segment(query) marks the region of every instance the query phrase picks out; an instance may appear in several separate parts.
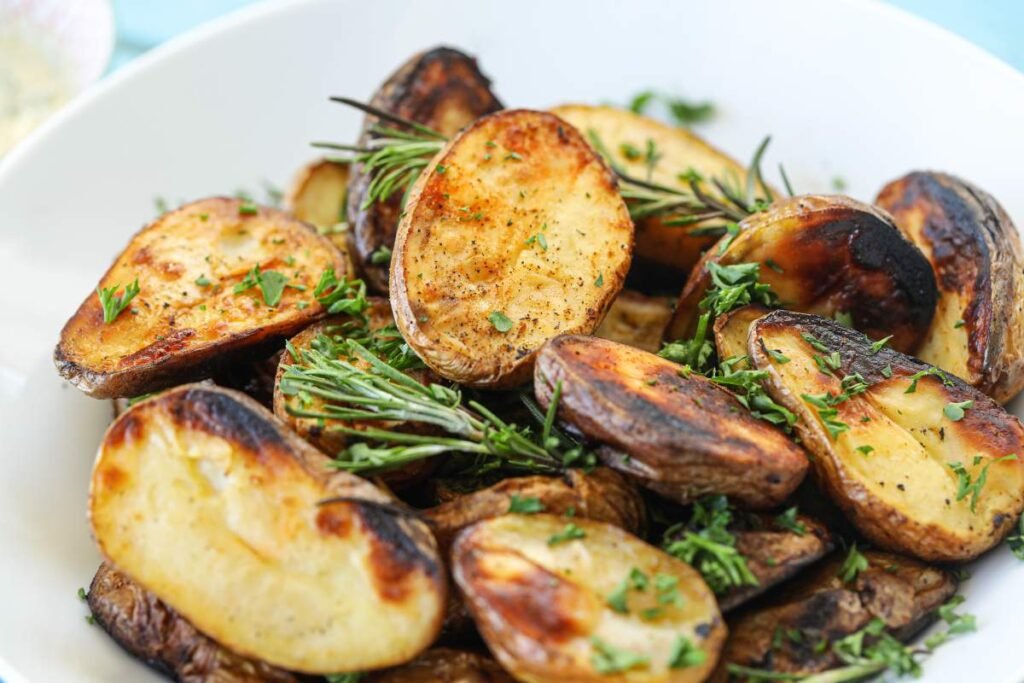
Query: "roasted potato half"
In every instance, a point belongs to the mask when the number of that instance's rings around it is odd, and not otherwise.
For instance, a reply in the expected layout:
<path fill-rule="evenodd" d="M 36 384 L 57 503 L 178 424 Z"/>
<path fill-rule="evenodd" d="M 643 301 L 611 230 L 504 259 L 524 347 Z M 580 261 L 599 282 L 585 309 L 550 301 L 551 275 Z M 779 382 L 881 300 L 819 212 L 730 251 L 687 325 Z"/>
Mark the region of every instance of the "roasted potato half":
<path fill-rule="evenodd" d="M 490 81 L 479 69 L 475 59 L 457 50 L 446 47 L 437 47 L 414 56 L 389 77 L 371 99 L 370 104 L 379 109 L 427 126 L 447 136 L 451 136 L 481 116 L 500 110 L 502 106 L 490 89 Z M 353 167 L 349 184 L 348 215 L 354 241 L 354 250 L 369 284 L 381 293 L 388 293 L 389 266 L 386 259 L 374 258 L 374 254 L 382 254 L 393 245 L 403 203 L 403 192 L 397 192 L 386 201 L 365 205 L 372 178 L 358 164 Z M 380 122 L 373 116 L 367 116 L 359 143 L 363 147 L 376 135 L 371 128 Z"/>
<path fill-rule="evenodd" d="M 562 517 L 539 514 L 502 516 L 474 524 L 458 535 L 452 551 L 453 576 L 467 601 L 485 641 L 496 658 L 516 679 L 533 683 L 571 681 L 703 681 L 713 667 L 726 632 L 711 591 L 694 569 L 614 526 L 590 520 L 569 521 Z"/>
<path fill-rule="evenodd" d="M 667 340 L 691 336 L 700 313 L 699 304 L 713 281 L 707 265 L 713 262 L 722 266 L 751 262 L 761 263 L 760 281 L 771 286 L 784 308 L 831 317 L 841 313 L 850 316 L 854 327 L 877 339 L 892 335 L 891 346 L 910 353 L 924 340 L 933 317 L 936 301 L 935 279 L 926 258 L 896 227 L 889 216 L 870 206 L 842 196 L 801 196 L 783 199 L 742 221 L 740 233 L 725 250 L 710 250 L 701 265 L 690 274 L 666 333 Z"/>
<path fill-rule="evenodd" d="M 368 482 L 351 474 L 327 470 L 326 457 L 286 429 L 272 414 L 244 395 L 228 389 L 186 385 L 137 404 L 115 421 L 105 435 L 93 470 L 89 502 L 90 527 L 103 555 L 201 632 L 237 654 L 296 672 L 333 673 L 396 665 L 411 660 L 432 642 L 441 626 L 447 586 L 436 545 L 426 525 Z"/>
<path fill-rule="evenodd" d="M 727 666 L 731 664 L 778 673 L 810 674 L 835 668 L 843 664 L 828 645 L 865 627 L 874 619 L 881 619 L 889 633 L 902 640 L 907 640 L 931 622 L 935 611 L 956 592 L 956 581 L 950 573 L 897 555 L 867 550 L 863 555 L 869 566 L 859 571 L 851 581 L 844 581 L 840 574 L 843 557 L 838 556 L 816 568 L 766 605 L 744 614 L 730 625 L 730 634 L 714 681 L 745 681 L 742 676 L 728 677 Z"/>
<path fill-rule="evenodd" d="M 415 660 L 400 667 L 378 672 L 373 672 L 360 679 L 366 683 L 514 683 L 515 679 L 505 671 L 491 658 L 475 652 L 443 648 L 436 648 L 427 651 Z"/>
<path fill-rule="evenodd" d="M 593 335 L 652 352 L 658 351 L 661 347 L 661 342 L 664 329 L 672 314 L 672 301 L 663 297 L 653 297 L 629 290 L 623 290 L 613 302 L 608 312 Z"/>
<path fill-rule="evenodd" d="M 546 344 L 539 355 L 535 376 L 535 390 L 539 403 L 548 407 L 557 386 L 562 385 L 556 416 L 602 446 L 598 451 L 604 463 L 639 480 L 643 485 L 677 501 L 687 503 L 707 493 L 721 493 L 745 507 L 766 508 L 780 504 L 801 482 L 808 466 L 804 451 L 777 429 L 753 416 L 728 392 L 697 373 L 684 375 L 677 364 L 637 349 L 598 338 L 571 335 L 559 337 Z"/>
<path fill-rule="evenodd" d="M 716 351 L 718 357 L 720 361 L 747 355 L 747 344 L 749 329 L 752 323 L 769 312 L 766 308 L 756 304 L 752 304 L 734 310 L 716 318 L 713 327 Z"/>
<path fill-rule="evenodd" d="M 795 427 L 805 447 L 815 456 L 811 461 L 819 483 L 862 534 L 883 547 L 932 561 L 970 560 L 999 542 L 1013 527 L 1024 506 L 1024 464 L 1017 457 L 1024 454 L 1024 428 L 1018 420 L 973 387 L 918 360 L 872 342 L 862 334 L 819 316 L 776 310 L 752 324 L 749 342 L 750 358 L 757 369 L 769 372 L 764 384 L 771 397 L 800 417 Z"/>
<path fill-rule="evenodd" d="M 195 629 L 190 623 L 123 572 L 104 561 L 98 569 L 87 594 L 88 605 L 98 625 L 129 653 L 175 680 L 197 683 L 209 682 L 226 683 L 298 683 L 300 678 L 292 673 L 257 660 L 237 655 Z"/>
<path fill-rule="evenodd" d="M 345 202 L 349 177 L 349 164 L 326 159 L 318 159 L 302 167 L 295 176 L 284 199 L 284 205 L 298 219 L 311 224 L 321 230 L 326 230 L 340 223 L 346 223 Z"/>
<path fill-rule="evenodd" d="M 620 167 L 630 176 L 651 181 L 664 186 L 689 190 L 689 182 L 680 176 L 691 169 L 705 178 L 742 179 L 746 172 L 742 165 L 686 129 L 668 125 L 641 115 L 615 107 L 571 104 L 555 107 L 551 111 L 574 126 L 593 142 L 598 142 L 612 157 L 611 162 Z M 717 237 L 699 233 L 706 223 L 683 226 L 666 225 L 662 217 L 650 217 L 636 221 L 636 254 L 639 258 L 680 269 L 686 273 L 699 261 L 703 252 L 716 242 Z M 653 152 L 653 165 L 648 154 L 648 148 Z M 704 191 L 715 192 L 704 183 Z"/>
<path fill-rule="evenodd" d="M 267 348 L 305 327 L 324 314 L 312 291 L 325 268 L 334 268 L 340 278 L 346 271 L 340 253 L 321 235 L 281 210 L 262 208 L 237 199 L 215 198 L 195 202 L 163 215 L 135 235 L 100 281 L 97 290 L 116 288 L 115 297 L 126 297 L 125 289 L 137 279 L 139 292 L 111 322 L 104 323 L 105 311 L 97 292 L 89 295 L 64 327 L 53 358 L 61 375 L 73 385 L 95 398 L 132 397 L 205 376 L 244 354 L 266 355 Z"/>
<path fill-rule="evenodd" d="M 424 517 L 430 524 L 440 546 L 446 549 L 457 533 L 467 526 L 482 520 L 507 514 L 515 510 L 514 502 L 533 511 L 559 515 L 567 514 L 609 523 L 636 534 L 641 533 L 645 522 L 644 502 L 635 487 L 621 475 L 607 468 L 598 468 L 589 473 L 578 470 L 569 470 L 561 477 L 530 476 L 509 478 L 487 488 L 463 495 L 424 511 Z"/>
<path fill-rule="evenodd" d="M 633 227 L 611 172 L 573 128 L 549 113 L 512 109 L 480 119 L 457 136 L 434 158 L 411 190 L 395 243 L 391 280 L 391 302 L 401 334 L 422 359 L 441 376 L 469 386 L 497 388 L 517 385 L 529 380 L 537 350 L 549 339 L 561 333 L 589 333 L 598 326 L 621 287 L 632 255 Z"/>
<path fill-rule="evenodd" d="M 885 185 L 875 203 L 892 214 L 898 227 L 921 249 L 932 264 L 940 294 L 934 320 L 916 356 L 955 375 L 1004 404 L 1024 388 L 1024 253 L 1018 231 L 1007 214 L 993 197 L 963 180 L 942 173 L 916 172 Z"/>

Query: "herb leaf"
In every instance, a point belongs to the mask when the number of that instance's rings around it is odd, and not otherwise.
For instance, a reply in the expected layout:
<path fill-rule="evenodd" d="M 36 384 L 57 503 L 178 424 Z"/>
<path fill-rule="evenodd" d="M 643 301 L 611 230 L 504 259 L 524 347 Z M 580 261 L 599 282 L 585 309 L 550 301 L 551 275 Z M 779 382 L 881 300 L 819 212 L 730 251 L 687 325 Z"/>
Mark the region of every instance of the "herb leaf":
<path fill-rule="evenodd" d="M 690 523 L 673 525 L 666 530 L 662 548 L 669 554 L 688 563 L 700 572 L 715 593 L 720 594 L 732 588 L 747 585 L 758 585 L 758 581 L 749 568 L 745 558 L 735 549 L 736 539 L 727 527 L 733 521 L 728 501 L 723 495 L 706 497 L 694 504 L 693 514 Z"/>
<path fill-rule="evenodd" d="M 585 538 L 586 534 L 584 530 L 579 527 L 574 523 L 569 523 L 559 532 L 548 538 L 547 545 L 552 546 L 559 545 L 573 540 L 577 540 Z"/>
<path fill-rule="evenodd" d="M 97 293 L 103 313 L 104 324 L 110 324 L 127 308 L 130 303 L 140 291 L 137 277 L 133 282 L 127 285 L 119 297 L 116 293 L 120 286 L 116 284 L 108 288 L 97 288 Z"/>
<path fill-rule="evenodd" d="M 774 518 L 775 525 L 780 528 L 794 533 L 800 536 L 805 535 L 807 531 L 806 526 L 797 519 L 798 508 L 795 506 L 789 508 Z"/>
<path fill-rule="evenodd" d="M 513 494 L 510 501 L 508 511 L 509 513 L 528 514 L 533 514 L 545 511 L 545 507 L 539 498 L 535 497 L 529 497 L 521 498 L 517 495 Z"/>
<path fill-rule="evenodd" d="M 705 662 L 707 658 L 706 652 L 693 644 L 689 639 L 681 635 L 677 635 L 676 639 L 673 644 L 668 661 L 668 669 L 675 669 L 685 668 L 701 664 Z"/>
<path fill-rule="evenodd" d="M 635 668 L 646 668 L 649 663 L 649 658 L 643 655 L 614 647 L 594 635 L 590 640 L 593 650 L 590 661 L 592 667 L 600 674 L 620 673 Z"/>
<path fill-rule="evenodd" d="M 856 543 L 852 543 L 846 557 L 839 570 L 838 575 L 844 583 L 848 583 L 854 580 L 861 571 L 868 569 L 870 565 L 867 559 L 857 548 Z"/>
<path fill-rule="evenodd" d="M 946 405 L 943 410 L 944 415 L 949 419 L 954 422 L 962 420 L 965 416 L 965 411 L 968 409 L 973 408 L 974 404 L 973 399 L 960 402 L 951 402 Z"/>
<path fill-rule="evenodd" d="M 511 330 L 513 326 L 513 321 L 500 311 L 494 311 L 488 315 L 488 320 L 498 332 L 504 334 Z"/>

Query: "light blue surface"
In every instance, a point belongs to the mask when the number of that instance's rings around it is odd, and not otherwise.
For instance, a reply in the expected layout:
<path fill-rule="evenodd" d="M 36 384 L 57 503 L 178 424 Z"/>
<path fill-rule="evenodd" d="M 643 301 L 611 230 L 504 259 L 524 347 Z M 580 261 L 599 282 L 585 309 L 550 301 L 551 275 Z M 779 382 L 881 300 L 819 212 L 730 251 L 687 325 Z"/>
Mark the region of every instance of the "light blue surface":
<path fill-rule="evenodd" d="M 970 40 L 1024 72 L 1024 0 L 886 0 L 892 4 L 930 20 Z M 150 48 L 192 27 L 258 0 L 113 0 L 118 30 L 118 44 L 111 66 L 113 70 Z M 870 49 L 870 40 L 865 39 L 865 49 Z"/>

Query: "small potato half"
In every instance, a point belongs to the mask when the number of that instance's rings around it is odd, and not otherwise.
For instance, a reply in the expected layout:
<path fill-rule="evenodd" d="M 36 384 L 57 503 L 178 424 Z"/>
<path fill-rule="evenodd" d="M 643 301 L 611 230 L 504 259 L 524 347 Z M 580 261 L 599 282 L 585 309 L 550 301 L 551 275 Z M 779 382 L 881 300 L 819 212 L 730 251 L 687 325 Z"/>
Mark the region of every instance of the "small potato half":
<path fill-rule="evenodd" d="M 437 374 L 468 386 L 494 388 L 514 386 L 529 380 L 536 353 L 546 340 L 563 333 L 589 333 L 596 328 L 621 288 L 632 255 L 633 227 L 610 171 L 573 128 L 549 113 L 512 109 L 488 116 L 469 126 L 438 153 L 411 190 L 395 243 L 391 277 L 391 302 L 398 327 L 411 347 Z"/>
<path fill-rule="evenodd" d="M 440 629 L 446 597 L 446 583 L 437 547 L 427 527 L 367 481 L 344 472 L 330 472 L 324 455 L 291 433 L 265 409 L 241 393 L 214 387 L 185 385 L 140 402 L 119 417 L 107 431 L 94 466 L 89 497 L 89 516 L 95 541 L 106 558 L 203 633 L 235 653 L 296 672 L 333 673 L 391 666 L 409 661 L 431 644 Z"/>
<path fill-rule="evenodd" d="M 652 352 L 660 350 L 663 331 L 672 313 L 672 302 L 669 298 L 648 296 L 632 290 L 623 290 L 614 301 L 610 309 L 594 333 L 596 336 Z"/>
<path fill-rule="evenodd" d="M 713 262 L 722 266 L 752 262 L 760 263 L 760 281 L 770 285 L 779 298 L 781 307 L 831 317 L 839 313 L 851 315 L 853 326 L 877 340 L 892 334 L 891 347 L 911 353 L 925 338 L 935 310 L 936 289 L 931 267 L 924 255 L 897 229 L 889 216 L 868 205 L 843 196 L 799 196 L 780 200 L 740 222 L 741 232 L 722 253 L 714 248 L 691 274 L 683 290 L 674 315 L 666 330 L 666 341 L 692 336 L 700 313 L 699 303 L 713 282 L 707 265 Z"/>
<path fill-rule="evenodd" d="M 107 324 L 98 294 L 91 292 L 63 329 L 54 356 L 59 373 L 69 382 L 94 398 L 132 397 L 205 376 L 247 353 L 259 355 L 322 316 L 324 310 L 311 293 L 324 269 L 333 268 L 340 278 L 346 271 L 341 255 L 324 237 L 283 211 L 249 205 L 237 199 L 213 198 L 190 203 L 165 214 L 136 234 L 99 282 L 98 288 L 118 287 L 117 295 L 122 295 L 124 287 L 138 279 L 139 293 L 113 321 Z M 258 284 L 237 294 L 234 290 L 258 265 L 262 274 L 272 270 L 287 278 L 278 303 L 271 305 Z"/>
<path fill-rule="evenodd" d="M 715 319 L 713 327 L 716 351 L 719 362 L 738 357 L 747 355 L 747 344 L 749 329 L 754 321 L 768 313 L 768 309 L 755 304 L 741 307 Z"/>
<path fill-rule="evenodd" d="M 518 680 L 534 683 L 621 681 L 680 683 L 703 681 L 713 667 L 726 632 L 712 593 L 695 569 L 613 526 L 596 521 L 541 515 L 507 515 L 477 523 L 459 534 L 452 551 L 452 573 L 491 652 Z M 701 654 L 682 654 L 695 649 Z"/>
<path fill-rule="evenodd" d="M 749 341 L 750 356 L 755 368 L 769 372 L 764 385 L 770 396 L 800 417 L 794 428 L 814 457 L 812 463 L 818 481 L 861 533 L 881 546 L 934 562 L 970 560 L 999 542 L 1013 528 L 1024 504 L 1024 426 L 992 400 L 953 376 L 941 374 L 932 366 L 888 348 L 876 348 L 865 335 L 819 316 L 776 310 L 752 324 Z M 866 389 L 843 400 L 836 399 L 853 384 L 866 385 Z M 976 497 L 962 486 L 975 486 L 982 480 Z M 827 357 L 834 367 L 827 372 L 821 368 Z M 833 405 L 818 405 L 831 395 Z"/>
<path fill-rule="evenodd" d="M 318 159 L 302 167 L 296 175 L 284 199 L 284 204 L 298 219 L 311 224 L 321 230 L 328 229 L 339 223 L 345 222 L 345 201 L 349 176 L 349 164 L 325 159 Z"/>
<path fill-rule="evenodd" d="M 388 77 L 372 97 L 370 104 L 378 109 L 427 126 L 446 136 L 451 136 L 479 117 L 499 110 L 503 107 L 490 89 L 490 80 L 480 71 L 475 58 L 449 47 L 436 47 L 415 55 Z M 348 216 L 353 239 L 354 255 L 358 260 L 370 286 L 379 293 L 388 293 L 389 266 L 387 260 L 373 257 L 392 247 L 403 206 L 404 193 L 400 191 L 393 194 L 388 200 L 365 205 L 372 177 L 364 172 L 361 164 L 356 164 L 352 169 L 349 185 Z M 372 130 L 373 126 L 382 123 L 375 116 L 367 115 L 359 142 L 362 147 L 379 135 Z"/>
<path fill-rule="evenodd" d="M 539 402 L 546 408 L 558 383 L 562 385 L 557 417 L 602 445 L 598 452 L 607 465 L 638 479 L 645 486 L 684 504 L 708 493 L 722 493 L 745 507 L 766 508 L 780 504 L 801 482 L 809 465 L 802 449 L 768 423 L 754 418 L 729 392 L 696 373 L 683 377 L 677 364 L 638 349 L 593 337 L 561 336 L 546 344 L 539 355 L 535 376 L 535 391 Z"/>
<path fill-rule="evenodd" d="M 934 320 L 916 356 L 955 375 L 1004 404 L 1024 388 L 1024 252 L 1018 232 L 1008 215 L 993 197 L 963 180 L 942 173 L 916 172 L 885 185 L 875 202 L 891 213 L 900 229 L 921 249 L 932 264 L 940 294 Z"/>

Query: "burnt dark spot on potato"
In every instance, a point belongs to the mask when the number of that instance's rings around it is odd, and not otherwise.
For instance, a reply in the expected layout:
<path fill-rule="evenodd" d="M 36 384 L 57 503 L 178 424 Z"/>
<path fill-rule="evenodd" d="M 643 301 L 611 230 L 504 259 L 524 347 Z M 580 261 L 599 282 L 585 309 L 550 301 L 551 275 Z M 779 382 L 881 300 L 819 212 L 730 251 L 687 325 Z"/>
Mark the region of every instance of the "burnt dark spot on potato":
<path fill-rule="evenodd" d="M 190 328 L 181 328 L 168 333 L 147 346 L 135 352 L 122 357 L 119 362 L 119 367 L 131 367 L 148 363 L 157 363 L 172 356 L 186 347 L 186 341 L 195 335 L 195 330 Z"/>
<path fill-rule="evenodd" d="M 352 527 L 352 516 L 350 511 L 347 506 L 337 505 L 322 506 L 316 516 L 316 526 L 324 535 L 333 535 L 342 538 L 346 537 L 351 533 Z"/>
<path fill-rule="evenodd" d="M 192 387 L 184 390 L 169 392 L 153 401 L 166 406 L 175 422 L 181 426 L 202 431 L 230 442 L 252 454 L 268 465 L 271 461 L 271 455 L 288 451 L 289 447 L 283 436 L 265 416 L 259 414 L 227 391 L 200 387 Z"/>
<path fill-rule="evenodd" d="M 378 594 L 385 600 L 399 602 L 412 592 L 414 587 L 410 584 L 414 573 L 418 570 L 435 581 L 441 583 L 441 569 L 432 556 L 424 552 L 423 547 L 433 547 L 433 540 L 428 538 L 429 532 L 405 523 L 392 506 L 368 501 L 354 502 L 352 510 L 359 520 L 361 527 L 370 540 L 370 571 Z"/>
<path fill-rule="evenodd" d="M 112 448 L 119 448 L 144 438 L 144 423 L 136 411 L 128 411 L 112 424 L 105 438 L 105 443 Z"/>

